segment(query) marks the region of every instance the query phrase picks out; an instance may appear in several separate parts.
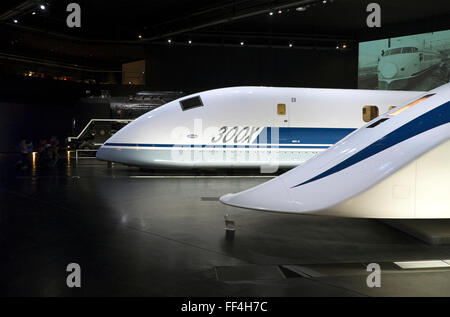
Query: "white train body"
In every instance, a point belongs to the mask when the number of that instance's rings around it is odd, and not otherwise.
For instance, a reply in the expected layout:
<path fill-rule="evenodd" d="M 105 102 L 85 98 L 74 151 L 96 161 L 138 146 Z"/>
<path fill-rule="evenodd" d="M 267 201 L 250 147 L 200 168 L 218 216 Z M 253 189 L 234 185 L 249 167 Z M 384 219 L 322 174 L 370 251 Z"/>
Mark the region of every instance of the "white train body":
<path fill-rule="evenodd" d="M 450 218 L 450 83 L 425 94 L 416 100 L 393 110 L 374 120 L 339 142 L 328 150 L 296 168 L 277 178 L 259 186 L 237 194 L 227 195 L 221 198 L 221 202 L 234 206 L 269 211 L 334 216 L 368 218 L 390 218 L 415 219 Z"/>
<path fill-rule="evenodd" d="M 404 84 L 407 80 L 418 77 L 432 70 L 441 64 L 442 60 L 442 56 L 438 52 L 428 49 L 420 49 L 416 46 L 406 46 L 402 47 L 392 48 L 385 51 L 378 64 L 378 75 L 379 87 L 382 89 L 387 89 L 394 83 L 402 82 Z"/>
<path fill-rule="evenodd" d="M 366 106 L 378 107 L 380 113 L 386 112 L 390 107 L 398 105 L 418 96 L 419 92 L 292 88 L 236 87 L 208 91 L 186 97 L 169 103 L 142 116 L 118 132 L 101 147 L 97 154 L 98 159 L 142 167 L 215 168 L 230 168 L 241 167 L 258 168 L 264 165 L 278 167 L 294 167 L 328 148 L 364 124 L 362 109 Z"/>

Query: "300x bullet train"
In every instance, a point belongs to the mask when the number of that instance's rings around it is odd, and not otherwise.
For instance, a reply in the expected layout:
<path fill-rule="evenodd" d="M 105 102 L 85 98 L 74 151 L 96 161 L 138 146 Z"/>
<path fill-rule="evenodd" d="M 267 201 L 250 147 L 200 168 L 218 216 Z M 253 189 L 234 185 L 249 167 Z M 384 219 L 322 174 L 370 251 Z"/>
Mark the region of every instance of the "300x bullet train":
<path fill-rule="evenodd" d="M 185 97 L 169 103 L 144 115 L 125 127 L 108 140 L 97 153 L 97 159 L 139 167 L 202 168 L 259 168 L 265 165 L 286 168 L 296 166 L 328 148 L 364 124 L 391 108 L 419 96 L 421 92 L 293 88 L 235 87 L 208 91 Z"/>
<path fill-rule="evenodd" d="M 450 83 L 422 95 L 413 101 L 394 109 L 370 122 L 329 149 L 305 163 L 281 176 L 259 186 L 237 194 L 230 194 L 220 198 L 223 203 L 234 206 L 266 211 L 363 218 L 408 218 L 415 219 L 450 218 Z"/>
<path fill-rule="evenodd" d="M 431 49 L 421 48 L 420 45 L 409 46 L 401 46 L 384 51 L 383 51 L 378 64 L 378 73 L 379 89 L 389 89 L 398 88 L 406 86 L 409 80 L 422 76 L 435 69 L 441 65 L 443 58 L 440 53 Z"/>

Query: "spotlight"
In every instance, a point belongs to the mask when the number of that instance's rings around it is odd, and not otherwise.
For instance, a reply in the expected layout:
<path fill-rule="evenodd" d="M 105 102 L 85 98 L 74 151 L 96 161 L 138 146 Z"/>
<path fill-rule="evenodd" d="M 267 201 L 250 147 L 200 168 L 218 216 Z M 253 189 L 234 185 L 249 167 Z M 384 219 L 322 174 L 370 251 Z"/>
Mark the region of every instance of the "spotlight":
<path fill-rule="evenodd" d="M 16 24 L 19 22 L 17 21 L 19 20 L 15 19 L 12 21 Z"/>
<path fill-rule="evenodd" d="M 291 44 L 290 42 L 289 47 L 292 48 L 293 46 L 292 42 Z"/>
<path fill-rule="evenodd" d="M 272 12 L 270 12 L 269 15 L 272 16 L 275 14 Z"/>
<path fill-rule="evenodd" d="M 303 12 L 307 10 L 307 8 L 305 7 L 300 7 L 296 8 L 296 11 L 301 12 Z"/>
<path fill-rule="evenodd" d="M 142 35 L 138 35 L 138 38 L 141 39 L 142 39 Z"/>
<path fill-rule="evenodd" d="M 189 39 L 188 44 L 192 44 L 192 40 L 190 40 Z"/>
<path fill-rule="evenodd" d="M 341 48 L 338 46 L 336 46 L 336 49 L 339 50 Z"/>
<path fill-rule="evenodd" d="M 345 49 L 347 48 L 347 45 L 345 44 L 343 44 L 342 48 Z"/>
<path fill-rule="evenodd" d="M 46 8 L 46 7 L 43 3 L 41 6 L 40 4 L 40 9 L 43 10 L 47 9 Z"/>
<path fill-rule="evenodd" d="M 36 12 L 32 12 L 32 15 L 36 15 Z"/>
<path fill-rule="evenodd" d="M 169 39 L 166 41 L 170 44 L 173 42 L 171 41 L 173 40 Z"/>
<path fill-rule="evenodd" d="M 278 14 L 281 14 L 282 12 L 282 10 L 280 10 L 279 9 Z"/>
<path fill-rule="evenodd" d="M 324 5 L 325 4 L 327 3 L 327 0 L 324 0 L 322 1 Z"/>
<path fill-rule="evenodd" d="M 240 43 L 241 46 L 244 46 L 245 43 L 242 41 Z"/>

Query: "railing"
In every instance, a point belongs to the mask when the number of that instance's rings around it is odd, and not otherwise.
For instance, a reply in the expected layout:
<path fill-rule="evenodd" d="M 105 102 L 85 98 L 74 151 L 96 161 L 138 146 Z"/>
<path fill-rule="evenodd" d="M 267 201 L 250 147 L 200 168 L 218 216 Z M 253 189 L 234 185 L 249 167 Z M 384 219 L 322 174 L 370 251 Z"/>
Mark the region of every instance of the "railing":
<path fill-rule="evenodd" d="M 77 150 L 75 150 L 75 158 L 76 164 L 78 164 L 80 159 L 96 159 L 95 155 L 94 157 L 84 156 L 80 156 L 79 153 L 88 152 L 97 152 L 97 150 L 81 149 Z"/>
<path fill-rule="evenodd" d="M 70 137 L 67 139 L 69 143 L 75 140 L 79 140 L 86 132 L 90 126 L 96 122 L 104 122 L 119 123 L 123 123 L 127 124 L 135 120 L 128 120 L 130 119 L 125 120 L 121 119 L 91 119 L 89 122 L 80 133 L 78 136 L 74 137 Z M 102 144 L 98 144 L 96 145 L 100 145 Z"/>

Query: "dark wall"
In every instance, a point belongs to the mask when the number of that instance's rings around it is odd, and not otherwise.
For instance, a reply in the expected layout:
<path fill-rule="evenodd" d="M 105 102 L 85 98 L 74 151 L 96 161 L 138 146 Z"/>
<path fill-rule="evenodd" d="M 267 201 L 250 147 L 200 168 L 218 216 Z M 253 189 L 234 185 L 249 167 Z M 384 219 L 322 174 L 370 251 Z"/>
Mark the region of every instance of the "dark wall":
<path fill-rule="evenodd" d="M 84 104 L 79 101 L 88 89 L 97 96 L 103 88 L 110 90 L 113 95 L 128 95 L 140 90 L 162 90 L 181 91 L 188 93 L 217 88 L 244 85 L 298 87 L 357 88 L 357 51 L 280 49 L 257 48 L 158 46 L 147 49 L 147 87 L 102 85 L 89 85 L 70 82 L 31 78 L 13 78 L 5 73 L 0 74 L 0 152 L 13 152 L 17 150 L 17 145 L 22 138 L 37 140 L 57 135 L 61 140 L 72 135 L 72 119 L 77 118 L 77 124 L 84 124 L 89 118 L 109 116 L 103 104 Z"/>
<path fill-rule="evenodd" d="M 291 49 L 228 47 L 200 47 L 178 46 L 167 46 L 149 49 L 147 63 L 147 84 L 154 89 L 161 90 L 181 90 L 187 92 L 192 92 L 223 87 L 243 85 L 294 87 L 356 88 L 357 88 L 357 49 L 345 51 L 333 50 L 309 50 Z"/>
<path fill-rule="evenodd" d="M 72 107 L 62 104 L 34 104 L 10 102 L 0 102 L 0 135 L 0 152 L 17 152 L 19 143 L 21 139 L 28 139 L 36 143 L 40 138 L 44 138 L 48 139 L 52 136 L 63 137 L 69 132 L 71 127 Z"/>
<path fill-rule="evenodd" d="M 93 112 L 104 109 L 94 105 L 80 105 L 79 101 L 88 89 L 93 90 L 94 87 L 77 83 L 31 78 L 0 78 L 0 152 L 16 152 L 20 139 L 27 139 L 36 142 L 41 138 L 48 139 L 54 135 L 62 141 L 68 136 L 72 136 L 72 118 L 81 116 L 86 112 Z"/>

